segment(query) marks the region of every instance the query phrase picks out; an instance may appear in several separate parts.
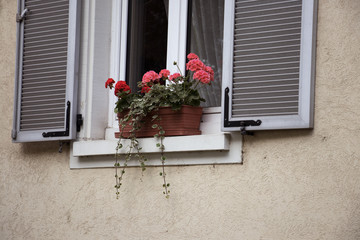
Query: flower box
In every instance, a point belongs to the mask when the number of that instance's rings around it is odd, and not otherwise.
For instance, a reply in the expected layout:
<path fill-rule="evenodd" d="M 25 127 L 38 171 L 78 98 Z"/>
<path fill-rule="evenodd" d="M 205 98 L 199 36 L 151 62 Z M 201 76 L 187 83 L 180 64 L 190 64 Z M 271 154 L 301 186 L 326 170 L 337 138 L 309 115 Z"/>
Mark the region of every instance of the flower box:
<path fill-rule="evenodd" d="M 202 112 L 202 107 L 197 107 L 185 105 L 180 108 L 180 110 L 176 111 L 172 110 L 171 107 L 160 107 L 158 111 L 149 114 L 142 120 L 141 125 L 141 129 L 135 132 L 136 137 L 152 137 L 158 133 L 158 129 L 152 127 L 155 123 L 162 127 L 165 132 L 164 136 L 174 136 L 195 135 L 199 135 L 202 133 L 199 129 L 201 120 Z M 123 130 L 122 137 L 125 138 L 129 138 L 131 134 L 132 127 L 127 123 Z M 126 112 L 122 112 L 117 114 L 119 119 L 123 118 L 126 114 Z M 159 115 L 159 120 L 153 120 L 153 115 Z M 120 137 L 120 132 L 116 132 L 115 135 L 116 139 Z"/>

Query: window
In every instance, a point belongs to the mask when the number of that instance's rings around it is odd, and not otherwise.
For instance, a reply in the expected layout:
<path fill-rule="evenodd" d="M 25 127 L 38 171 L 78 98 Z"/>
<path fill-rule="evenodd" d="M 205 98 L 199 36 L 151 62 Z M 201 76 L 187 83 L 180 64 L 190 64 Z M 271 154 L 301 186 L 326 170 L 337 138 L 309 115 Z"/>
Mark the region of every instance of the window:
<path fill-rule="evenodd" d="M 129 14 L 128 8 L 139 11 L 143 6 L 130 5 L 132 1 L 113 1 L 112 6 L 98 5 L 96 11 L 87 10 L 96 16 L 87 16 L 84 22 L 85 26 L 94 21 L 95 27 L 84 29 L 83 35 L 88 37 L 92 29 L 98 30 L 102 35 L 111 34 L 111 43 L 110 50 L 106 48 L 105 39 L 99 38 L 102 42 L 97 43 L 97 47 L 90 50 L 83 45 L 82 55 L 81 59 L 89 59 L 90 55 L 95 59 L 88 62 L 103 65 L 107 57 L 106 52 L 111 52 L 109 65 L 111 66 L 109 73 L 94 65 L 87 64 L 82 66 L 80 88 L 83 92 L 91 83 L 93 87 L 98 84 L 102 91 L 104 79 L 110 76 L 116 79 L 126 79 L 129 63 L 128 44 L 129 38 L 128 33 L 132 31 L 128 21 L 135 21 Z M 203 135 L 180 137 L 169 137 L 165 139 L 166 148 L 169 165 L 180 164 L 237 163 L 241 162 L 241 138 L 238 133 L 230 137 L 230 134 L 220 132 L 220 108 L 215 112 L 210 108 L 204 116 L 201 128 Z M 102 114 L 102 124 L 97 113 L 92 112 L 100 107 L 93 96 L 90 102 L 81 100 L 80 108 L 83 114 L 88 116 L 79 135 L 79 141 L 74 142 L 71 163 L 71 168 L 101 167 L 113 165 L 113 157 L 115 141 L 114 132 L 119 130 L 113 113 L 113 105 L 116 99 L 110 94 L 108 111 L 110 116 L 108 124 L 104 123 Z M 168 24 L 166 58 L 166 67 L 172 72 L 177 72 L 177 68 L 173 66 L 173 61 L 177 61 L 184 71 L 188 43 L 187 39 L 188 25 L 188 6 L 187 1 L 180 1 L 168 0 L 169 5 L 159 3 L 160 9 L 165 9 L 163 17 L 168 19 Z M 143 152 L 147 153 L 158 152 L 153 139 L 142 139 Z M 112 10 L 112 24 L 110 29 L 105 26 L 106 11 Z M 160 164 L 156 159 L 151 160 L 153 154 L 149 154 L 149 165 Z M 106 129 L 105 136 L 95 130 L 96 124 L 98 129 Z M 103 77 L 93 77 L 103 71 Z M 106 106 L 104 103 L 99 111 L 103 111 Z M 91 5 L 85 4 L 85 9 L 93 7 Z M 104 88 L 105 97 L 108 93 Z M 97 73 L 93 72 L 97 67 Z M 102 98 L 101 95 L 95 98 Z M 94 36 L 99 35 L 94 32 Z"/>
<path fill-rule="evenodd" d="M 110 77 L 136 82 L 145 71 L 165 66 L 172 72 L 177 72 L 172 61 L 177 61 L 181 69 L 185 70 L 186 53 L 190 51 L 196 52 L 217 70 L 218 82 L 203 93 L 209 95 L 201 128 L 204 136 L 188 137 L 189 141 L 199 142 L 197 149 L 190 145 L 182 150 L 176 148 L 176 141 L 184 140 L 169 138 L 170 152 L 193 151 L 174 155 L 181 163 L 185 159 L 191 158 L 193 162 L 210 163 L 199 159 L 213 159 L 209 162 L 241 162 L 241 136 L 237 133 L 221 133 L 220 126 L 225 131 L 239 131 L 241 127 L 252 121 L 261 120 L 260 126 L 248 126 L 252 130 L 294 128 L 308 128 L 312 126 L 316 16 L 317 0 L 210 0 L 148 0 L 144 1 L 126 0 L 100 0 L 95 2 L 70 0 L 61 2 L 53 0 L 38 5 L 29 0 L 20 0 L 18 13 L 19 25 L 17 67 L 13 138 L 22 141 L 64 140 L 73 138 L 76 124 L 76 113 L 82 114 L 84 123 L 73 145 L 73 150 L 76 157 L 103 155 L 111 154 L 111 150 L 103 144 L 113 143 L 117 124 L 113 110 L 115 99 L 104 87 L 104 80 Z M 68 38 L 66 65 L 66 81 L 54 78 L 50 83 L 54 86 L 66 86 L 64 98 L 57 117 L 62 120 L 61 128 L 56 125 L 55 129 L 39 127 L 32 132 L 21 128 L 20 123 L 30 111 L 30 121 L 38 124 L 37 116 L 44 116 L 43 120 L 54 119 L 49 115 L 53 109 L 35 104 L 26 110 L 23 100 L 28 98 L 32 104 L 37 102 L 39 95 L 47 107 L 50 103 L 46 97 L 52 93 L 42 88 L 42 80 L 56 75 L 57 60 L 53 65 L 49 64 L 47 57 L 59 48 L 57 38 L 52 42 L 35 41 L 35 49 L 29 49 L 24 39 L 41 38 L 45 33 L 52 37 L 57 31 Z M 45 140 L 42 133 L 53 132 L 66 132 L 68 129 L 72 136 L 49 136 Z M 36 56 L 37 63 L 26 62 L 29 53 L 43 52 Z M 81 39 L 80 44 L 75 43 L 78 35 L 80 10 L 81 8 Z M 152 41 L 154 31 L 160 38 L 156 38 L 156 43 L 168 46 L 163 48 L 158 47 L 148 48 L 156 45 Z M 37 74 L 40 69 L 45 71 L 42 76 L 38 75 L 28 78 L 28 72 Z M 209 135 L 217 142 L 220 148 L 212 146 Z M 67 105 L 70 101 L 71 114 L 67 114 Z M 63 23 L 69 26 L 69 31 L 64 31 Z M 212 151 L 214 158 L 202 151 Z M 66 18 L 61 20 L 53 14 L 58 14 Z M 76 76 L 79 76 L 79 91 L 77 88 Z M 222 117 L 219 113 L 221 99 Z M 154 60 L 154 52 L 160 52 Z M 80 50 L 79 62 L 76 54 Z M 30 12 L 29 16 L 26 12 L 26 6 Z M 80 72 L 76 71 L 78 62 Z M 155 23 L 158 29 L 152 28 Z M 146 152 L 154 152 L 152 148 Z M 60 31 L 54 28 L 60 26 Z M 79 2 L 83 4 L 80 9 Z"/>
<path fill-rule="evenodd" d="M 167 41 L 168 19 L 168 10 L 169 0 L 147 0 L 143 1 L 133 0 L 129 0 L 128 21 L 128 30 L 126 72 L 126 80 L 133 91 L 137 91 L 137 82 L 141 80 L 144 73 L 150 70 L 158 72 L 162 69 L 166 68 Z"/>
<path fill-rule="evenodd" d="M 172 23 L 172 27 L 176 28 L 181 25 L 181 21 L 185 22 L 187 29 L 183 36 L 186 46 L 186 50 L 182 49 L 180 45 L 167 49 L 167 41 L 173 41 L 173 32 L 168 33 L 168 22 L 169 16 L 175 16 L 174 12 L 179 13 L 179 9 L 174 7 L 177 1 L 169 0 L 149 0 L 139 1 L 129 0 L 127 23 L 127 39 L 126 70 L 125 79 L 131 87 L 133 91 L 137 91 L 137 82 L 141 80 L 142 76 L 146 71 L 153 70 L 158 72 L 162 69 L 166 68 L 167 53 L 183 51 L 186 53 L 193 52 L 200 56 L 203 60 L 215 70 L 215 81 L 211 86 L 200 89 L 200 93 L 207 101 L 202 105 L 205 107 L 220 107 L 221 103 L 221 89 L 223 34 L 224 4 L 224 0 L 213 0 L 209 1 L 199 0 L 194 0 L 184 1 L 180 4 L 182 8 L 187 8 L 186 14 L 179 19 L 171 19 Z M 170 2 L 172 9 L 168 10 Z M 172 64 L 170 57 L 168 61 Z"/>
<path fill-rule="evenodd" d="M 224 0 L 189 0 L 189 10 L 188 35 L 187 37 L 188 41 L 188 52 L 192 52 L 198 54 L 207 65 L 211 66 L 214 70 L 214 81 L 211 86 L 199 90 L 200 93 L 207 101 L 201 106 L 206 107 L 221 107 L 221 88 L 223 53 L 223 39 L 224 17 Z"/>

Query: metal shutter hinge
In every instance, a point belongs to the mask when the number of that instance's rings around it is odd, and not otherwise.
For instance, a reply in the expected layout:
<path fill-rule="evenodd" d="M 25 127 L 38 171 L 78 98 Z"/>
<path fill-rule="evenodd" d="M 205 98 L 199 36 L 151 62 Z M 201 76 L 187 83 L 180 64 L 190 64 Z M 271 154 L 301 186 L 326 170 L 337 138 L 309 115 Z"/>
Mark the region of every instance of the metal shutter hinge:
<path fill-rule="evenodd" d="M 253 135 L 253 133 L 251 132 L 246 131 L 245 128 L 248 126 L 257 126 L 261 125 L 262 121 L 260 120 L 255 120 L 257 121 L 251 120 L 231 121 L 229 119 L 229 95 L 230 89 L 227 87 L 225 90 L 224 117 L 224 127 L 240 127 L 241 134 L 244 135 Z"/>
<path fill-rule="evenodd" d="M 252 132 L 247 131 L 245 128 L 248 126 L 257 126 L 261 125 L 262 121 L 260 120 L 255 121 L 253 120 L 248 120 L 244 121 L 240 121 L 240 131 L 242 135 L 254 135 L 254 133 Z"/>
<path fill-rule="evenodd" d="M 16 15 L 16 22 L 20 22 L 25 18 L 27 13 L 31 11 L 29 10 L 26 8 L 25 8 L 20 15 L 18 12 Z"/>

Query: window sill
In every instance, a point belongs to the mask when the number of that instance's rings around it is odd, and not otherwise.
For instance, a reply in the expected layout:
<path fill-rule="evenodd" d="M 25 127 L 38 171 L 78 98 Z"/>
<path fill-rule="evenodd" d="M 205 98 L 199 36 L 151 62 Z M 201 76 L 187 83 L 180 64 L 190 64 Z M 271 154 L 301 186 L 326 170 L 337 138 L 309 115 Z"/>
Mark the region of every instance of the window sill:
<path fill-rule="evenodd" d="M 204 151 L 229 150 L 229 134 L 212 134 L 210 135 L 195 135 L 191 136 L 169 137 L 164 138 L 165 152 L 183 152 Z M 116 153 L 115 148 L 117 144 L 118 140 L 99 140 L 97 141 L 82 141 L 73 143 L 73 156 L 80 157 L 86 156 L 107 155 L 111 154 L 112 155 Z M 157 153 L 161 151 L 156 146 L 157 140 L 153 138 L 139 138 L 139 144 L 142 148 L 141 152 L 146 153 Z M 124 140 L 124 146 L 128 145 L 130 140 Z M 119 153 L 124 154 L 126 150 L 122 149 Z"/>
<path fill-rule="evenodd" d="M 189 165 L 210 164 L 241 163 L 241 135 L 236 133 L 219 133 L 217 134 L 207 134 L 190 136 L 168 137 L 164 138 L 165 151 L 167 159 L 166 165 Z M 112 139 L 110 140 L 101 140 L 75 141 L 71 144 L 70 163 L 70 169 L 87 168 L 113 167 L 114 161 L 115 148 L 118 140 Z M 138 140 L 142 148 L 142 152 L 146 154 L 148 159 L 147 166 L 157 166 L 161 165 L 159 154 L 160 150 L 156 146 L 157 140 L 153 138 L 144 138 Z M 138 162 L 135 160 L 128 162 L 128 166 L 139 166 Z M 123 149 L 121 154 L 126 153 Z"/>

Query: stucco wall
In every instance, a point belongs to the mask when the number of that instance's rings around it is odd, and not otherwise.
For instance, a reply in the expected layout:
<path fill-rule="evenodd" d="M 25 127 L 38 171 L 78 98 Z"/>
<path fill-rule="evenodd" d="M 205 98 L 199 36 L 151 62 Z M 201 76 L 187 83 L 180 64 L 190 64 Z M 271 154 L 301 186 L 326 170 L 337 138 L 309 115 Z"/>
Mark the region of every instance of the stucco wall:
<path fill-rule="evenodd" d="M 172 187 L 171 199 L 166 200 L 161 193 L 161 179 L 158 175 L 159 168 L 148 168 L 141 181 L 141 169 L 134 168 L 127 171 L 120 200 L 115 199 L 113 169 L 69 170 L 69 146 L 64 146 L 63 154 L 58 153 L 58 143 L 15 144 L 11 142 L 13 86 L 16 26 L 15 22 L 16 0 L 0 0 L 0 128 L 0 239 L 237 239 L 298 239 L 355 240 L 360 238 L 360 83 L 360 0 L 319 0 L 315 113 L 315 126 L 313 130 L 271 131 L 257 133 L 255 137 L 246 137 L 244 145 L 244 165 L 236 165 L 171 167 L 167 171 Z"/>

